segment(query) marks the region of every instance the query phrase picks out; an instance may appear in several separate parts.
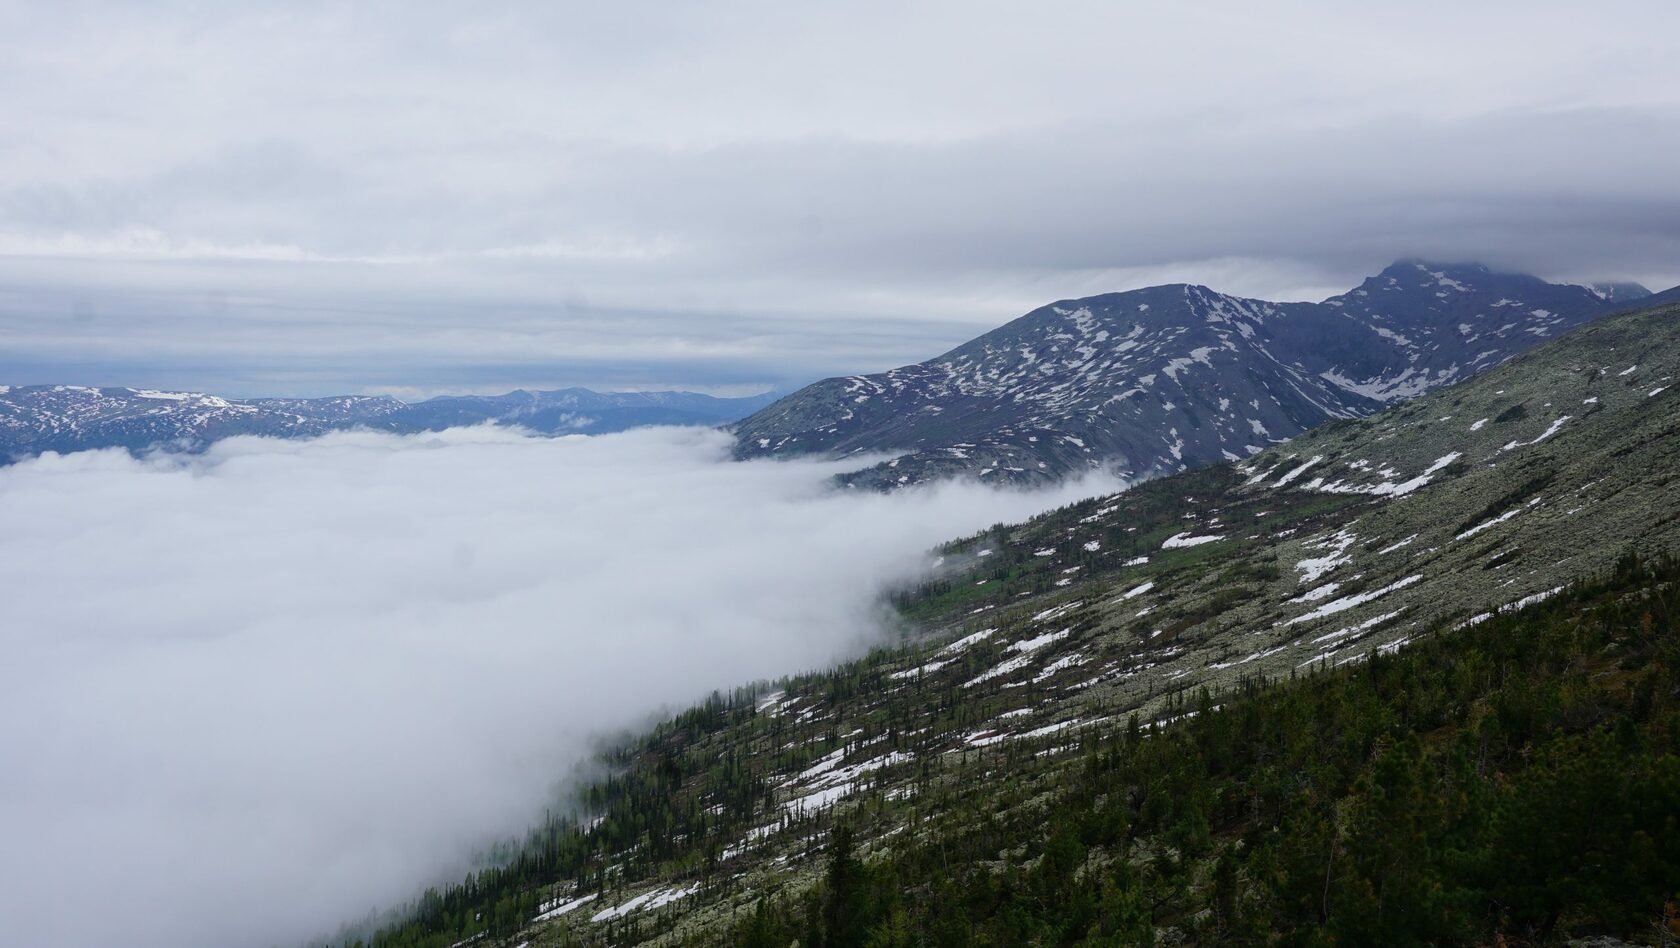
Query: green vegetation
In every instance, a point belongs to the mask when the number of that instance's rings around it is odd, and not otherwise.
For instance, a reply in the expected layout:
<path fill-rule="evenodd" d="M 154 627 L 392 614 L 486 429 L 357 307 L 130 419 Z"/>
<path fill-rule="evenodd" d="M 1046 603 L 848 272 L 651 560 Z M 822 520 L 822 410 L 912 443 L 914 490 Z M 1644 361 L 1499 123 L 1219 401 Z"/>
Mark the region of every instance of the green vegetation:
<path fill-rule="evenodd" d="M 990 780 L 917 780 L 925 796 L 909 815 L 880 803 L 811 826 L 802 853 L 821 870 L 811 886 L 758 896 L 736 889 L 752 907 L 705 929 L 671 936 L 676 917 L 665 915 L 560 935 L 556 944 L 633 944 L 665 933 L 678 944 L 834 946 L 1150 944 L 1159 937 L 1200 944 L 1544 944 L 1591 933 L 1655 939 L 1680 892 L 1680 637 L 1674 607 L 1680 592 L 1680 562 L 1628 556 L 1611 572 L 1537 605 L 1346 668 L 1268 687 L 1253 679 L 1232 695 L 1178 694 L 1162 728 L 1131 718 L 1084 733 L 1069 754 L 1046 759 L 1016 750 L 973 762 Z M 474 934 L 515 936 L 537 909 L 535 881 L 584 866 L 589 852 L 637 852 L 621 875 L 595 870 L 581 890 L 613 893 L 652 868 L 693 870 L 721 891 L 732 887 L 714 848 L 667 846 L 708 833 L 692 787 L 737 787 L 733 809 L 749 813 L 765 785 L 736 760 L 669 754 L 752 720 L 775 727 L 747 701 L 718 699 L 677 719 L 641 743 L 642 764 L 588 791 L 608 815 L 591 835 L 551 827 L 504 869 L 484 872 L 443 896 L 429 893 L 410 922 L 372 938 L 370 945 L 448 945 Z M 861 853 L 857 840 L 907 816 L 903 841 Z M 829 683 L 840 691 L 859 684 L 859 664 Z"/>
<path fill-rule="evenodd" d="M 949 795 L 938 828 L 868 865 L 856 862 L 847 826 L 833 830 L 826 880 L 801 901 L 774 903 L 733 931 L 691 943 L 839 946 L 1149 944 L 1163 931 L 1197 944 L 1549 944 L 1569 935 L 1680 936 L 1670 903 L 1680 898 L 1680 628 L 1675 625 L 1680 563 L 1629 558 L 1613 572 L 1548 603 L 1340 671 L 1265 690 L 1252 686 L 1212 713 L 1204 691 L 1197 716 L 1157 732 L 1132 724 L 1085 734 L 1077 763 L 1063 767 L 1056 792 L 1000 810 L 994 787 Z"/>
<path fill-rule="evenodd" d="M 1594 932 L 1655 941 L 1666 902 L 1680 895 L 1676 643 L 1670 606 L 1680 572 L 1661 552 L 1680 549 L 1680 387 L 1680 323 L 1673 308 L 1604 320 L 1469 382 L 1373 417 L 1328 425 L 1244 461 L 1165 478 L 946 545 L 934 575 L 896 596 L 906 639 L 841 667 L 722 695 L 605 754 L 606 778 L 582 786 L 577 812 L 499 850 L 484 871 L 335 942 L 384 946 L 519 945 L 844 945 L 1240 943 L 1549 943 Z M 1527 413 L 1493 424 L 1514 403 Z"/>

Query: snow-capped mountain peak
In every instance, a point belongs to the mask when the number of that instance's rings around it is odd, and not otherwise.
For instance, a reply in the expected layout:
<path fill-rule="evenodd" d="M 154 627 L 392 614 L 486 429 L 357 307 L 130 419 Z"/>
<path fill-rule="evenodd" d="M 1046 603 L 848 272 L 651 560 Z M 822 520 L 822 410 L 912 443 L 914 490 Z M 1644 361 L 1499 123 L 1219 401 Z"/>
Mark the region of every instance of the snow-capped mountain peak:
<path fill-rule="evenodd" d="M 1231 296 L 1197 284 L 1169 284 L 1048 304 L 929 361 L 876 374 L 824 380 L 773 404 L 736 425 L 740 456 L 901 452 L 898 459 L 846 476 L 847 483 L 886 489 L 956 474 L 1011 481 L 1042 481 L 1103 464 L 1137 478 L 1250 455 L 1330 418 L 1356 417 L 1468 377 L 1616 306 L 1590 289 L 1472 266 L 1401 260 L 1347 292 L 1319 303 L 1282 303 Z"/>

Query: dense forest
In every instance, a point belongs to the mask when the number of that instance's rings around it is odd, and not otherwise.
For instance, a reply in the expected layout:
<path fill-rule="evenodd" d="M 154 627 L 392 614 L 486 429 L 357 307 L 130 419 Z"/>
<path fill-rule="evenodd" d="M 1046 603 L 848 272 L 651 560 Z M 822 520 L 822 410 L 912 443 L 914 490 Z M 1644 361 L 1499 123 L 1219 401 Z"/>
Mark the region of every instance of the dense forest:
<path fill-rule="evenodd" d="M 1236 696 L 1214 709 L 1205 691 L 1187 719 L 1161 730 L 1130 726 L 1087 736 L 1080 764 L 1066 767 L 1060 791 L 1001 820 L 992 793 L 951 794 L 949 825 L 874 859 L 860 858 L 848 824 L 829 832 L 825 881 L 797 902 L 768 902 L 730 933 L 692 944 L 874 948 L 923 945 L 1149 945 L 1164 926 L 1197 944 L 1550 944 L 1569 936 L 1607 934 L 1665 943 L 1680 938 L 1680 645 L 1673 614 L 1680 564 L 1629 557 L 1609 576 L 1581 585 L 1555 600 L 1335 672 Z"/>

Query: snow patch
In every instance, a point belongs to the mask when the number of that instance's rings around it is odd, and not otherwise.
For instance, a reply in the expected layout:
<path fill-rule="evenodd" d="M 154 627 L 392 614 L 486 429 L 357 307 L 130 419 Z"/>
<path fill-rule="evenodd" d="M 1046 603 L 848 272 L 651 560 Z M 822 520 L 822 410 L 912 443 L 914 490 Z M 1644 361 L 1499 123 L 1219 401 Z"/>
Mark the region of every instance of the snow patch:
<path fill-rule="evenodd" d="M 1160 548 L 1169 549 L 1193 547 L 1223 539 L 1223 535 L 1204 535 L 1194 536 L 1185 531 L 1164 540 Z"/>
<path fill-rule="evenodd" d="M 1386 595 L 1414 584 L 1422 579 L 1422 575 L 1413 575 L 1397 581 L 1373 591 L 1347 596 L 1322 605 L 1309 612 L 1278 624 L 1283 627 L 1316 620 L 1357 607 Z"/>
<path fill-rule="evenodd" d="M 592 893 L 574 899 L 545 903 L 539 907 L 541 913 L 532 919 L 532 923 L 547 921 L 564 915 L 598 898 L 598 893 Z"/>

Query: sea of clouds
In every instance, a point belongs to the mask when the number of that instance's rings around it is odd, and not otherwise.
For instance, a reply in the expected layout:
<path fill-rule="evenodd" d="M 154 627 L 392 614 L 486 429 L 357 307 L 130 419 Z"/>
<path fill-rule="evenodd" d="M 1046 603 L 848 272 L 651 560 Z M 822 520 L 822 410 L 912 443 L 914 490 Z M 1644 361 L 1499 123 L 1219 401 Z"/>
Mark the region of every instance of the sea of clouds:
<path fill-rule="evenodd" d="M 197 456 L 132 456 L 116 450 L 42 457 L 0 469 L 0 915 L 16 945 L 290 945 L 458 875 L 485 843 L 537 822 L 563 780 L 588 760 L 597 739 L 721 688 L 828 664 L 888 635 L 880 594 L 926 569 L 931 545 L 1118 486 L 1101 478 L 1035 494 L 957 483 L 885 496 L 833 489 L 827 479 L 844 466 L 820 461 L 731 463 L 728 436 L 702 429 L 656 429 L 592 438 L 542 439 L 485 427 L 406 437 L 356 431 L 308 441 L 232 438 Z"/>

